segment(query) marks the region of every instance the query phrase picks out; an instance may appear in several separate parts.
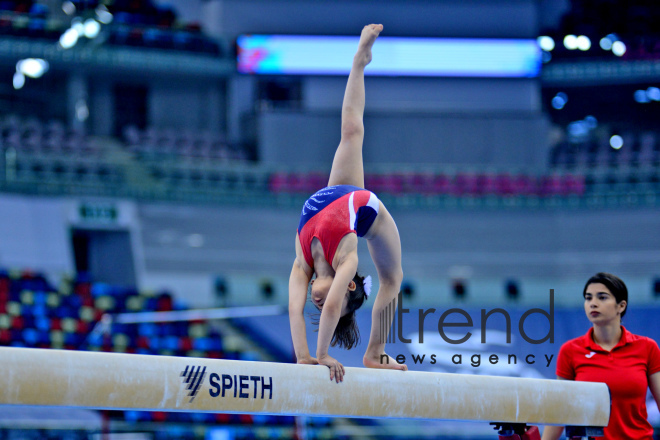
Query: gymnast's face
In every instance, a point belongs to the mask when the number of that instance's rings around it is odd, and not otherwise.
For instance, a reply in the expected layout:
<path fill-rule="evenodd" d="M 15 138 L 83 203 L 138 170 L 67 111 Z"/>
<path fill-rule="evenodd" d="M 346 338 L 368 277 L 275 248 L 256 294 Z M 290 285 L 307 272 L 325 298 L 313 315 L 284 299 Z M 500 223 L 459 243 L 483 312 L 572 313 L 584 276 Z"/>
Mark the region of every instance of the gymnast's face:
<path fill-rule="evenodd" d="M 333 277 L 318 277 L 311 281 L 311 299 L 314 306 L 320 311 L 322 310 L 327 298 L 331 286 L 334 279 Z M 348 297 L 350 292 L 356 288 L 355 284 L 351 279 L 342 303 L 341 315 L 342 317 L 348 313 Z"/>
<path fill-rule="evenodd" d="M 586 314 L 589 320 L 595 324 L 602 324 L 609 323 L 613 320 L 620 319 L 621 314 L 625 309 L 626 305 L 626 301 L 616 302 L 616 298 L 604 284 L 600 283 L 593 283 L 588 285 L 585 291 L 584 296 L 585 301 L 584 305 Z"/>

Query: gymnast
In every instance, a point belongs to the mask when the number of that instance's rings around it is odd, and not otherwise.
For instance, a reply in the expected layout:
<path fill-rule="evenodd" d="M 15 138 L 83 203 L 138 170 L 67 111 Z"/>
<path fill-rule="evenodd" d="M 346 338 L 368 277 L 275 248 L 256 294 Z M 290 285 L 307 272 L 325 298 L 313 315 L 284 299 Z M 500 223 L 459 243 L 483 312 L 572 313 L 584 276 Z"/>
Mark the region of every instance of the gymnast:
<path fill-rule="evenodd" d="M 357 237 L 364 237 L 378 274 L 379 288 L 372 311 L 372 323 L 369 341 L 363 360 L 365 367 L 407 370 L 407 366 L 399 364 L 385 353 L 385 342 L 380 330 L 379 314 L 391 303 L 396 301 L 402 280 L 401 251 L 400 237 L 393 218 L 376 195 L 365 189 L 362 150 L 364 133 L 363 116 L 365 105 L 364 69 L 372 59 L 371 48 L 384 26 L 372 24 L 363 28 L 346 87 L 342 108 L 341 140 L 334 157 L 327 187 L 316 192 L 304 204 L 295 240 L 296 256 L 289 279 L 289 309 L 290 325 L 297 363 L 326 365 L 330 370 L 330 380 L 342 381 L 345 371 L 343 365 L 328 354 L 329 345 L 352 349 L 360 338 L 354 313 L 365 301 L 371 290 L 371 278 L 358 275 Z M 311 301 L 320 312 L 316 358 L 309 353 L 303 312 L 311 280 Z M 385 324 L 389 332 L 391 321 Z"/>

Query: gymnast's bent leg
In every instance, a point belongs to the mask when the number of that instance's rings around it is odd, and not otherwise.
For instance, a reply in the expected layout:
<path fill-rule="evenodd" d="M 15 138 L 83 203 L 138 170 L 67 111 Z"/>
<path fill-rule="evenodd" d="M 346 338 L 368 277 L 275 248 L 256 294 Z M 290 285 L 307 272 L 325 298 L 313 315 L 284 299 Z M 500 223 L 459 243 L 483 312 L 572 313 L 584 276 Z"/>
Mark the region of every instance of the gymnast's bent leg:
<path fill-rule="evenodd" d="M 380 201 L 379 210 L 377 218 L 366 236 L 370 254 L 377 270 L 379 282 L 379 288 L 372 311 L 372 323 L 367 350 L 363 358 L 364 366 L 371 368 L 381 368 L 407 370 L 407 366 L 403 364 L 398 364 L 395 360 L 385 353 L 386 334 L 390 331 L 393 317 L 381 326 L 381 320 L 385 315 L 384 311 L 392 302 L 396 305 L 403 277 L 400 236 L 393 218 L 383 204 Z M 381 334 L 383 326 L 386 330 L 385 335 Z"/>

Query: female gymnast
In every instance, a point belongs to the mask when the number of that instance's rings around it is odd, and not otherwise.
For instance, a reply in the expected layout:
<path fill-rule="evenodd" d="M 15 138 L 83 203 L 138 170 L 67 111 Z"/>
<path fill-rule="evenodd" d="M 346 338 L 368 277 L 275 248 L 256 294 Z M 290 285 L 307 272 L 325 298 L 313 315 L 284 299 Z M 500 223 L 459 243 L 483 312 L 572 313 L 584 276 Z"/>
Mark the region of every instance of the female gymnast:
<path fill-rule="evenodd" d="M 647 389 L 650 389 L 660 408 L 660 350 L 654 340 L 628 332 L 620 323 L 626 312 L 628 300 L 627 287 L 621 279 L 608 273 L 598 273 L 588 280 L 583 290 L 585 312 L 592 325 L 587 334 L 564 343 L 559 352 L 557 364 L 557 379 L 597 382 L 605 382 L 610 390 L 612 402 L 609 424 L 604 431 L 604 439 L 653 440 L 653 429 L 647 420 L 646 401 Z M 542 440 L 556 440 L 562 435 L 563 427 L 546 426 L 543 435 Z"/>
<path fill-rule="evenodd" d="M 342 364 L 327 353 L 330 345 L 351 348 L 358 343 L 359 335 L 354 313 L 363 303 L 371 290 L 371 279 L 357 275 L 358 258 L 357 251 L 358 237 L 366 238 L 370 254 L 376 267 L 379 279 L 379 290 L 373 307 L 371 332 L 363 362 L 366 367 L 407 370 L 406 365 L 401 365 L 385 354 L 385 338 L 380 334 L 380 313 L 397 298 L 403 275 L 401 264 L 401 247 L 399 234 L 394 220 L 383 204 L 373 193 L 364 189 L 364 177 L 362 147 L 364 134 L 363 117 L 365 102 L 364 70 L 372 58 L 372 46 L 382 30 L 382 25 L 371 24 L 363 28 L 346 87 L 342 109 L 341 140 L 335 154 L 327 187 L 318 191 L 304 203 L 295 241 L 296 256 L 289 279 L 289 311 L 291 331 L 297 362 L 301 364 L 321 364 L 330 368 L 330 380 L 342 381 L 345 372 Z M 320 313 L 316 358 L 311 356 L 308 349 L 303 311 L 311 281 L 311 300 Z"/>

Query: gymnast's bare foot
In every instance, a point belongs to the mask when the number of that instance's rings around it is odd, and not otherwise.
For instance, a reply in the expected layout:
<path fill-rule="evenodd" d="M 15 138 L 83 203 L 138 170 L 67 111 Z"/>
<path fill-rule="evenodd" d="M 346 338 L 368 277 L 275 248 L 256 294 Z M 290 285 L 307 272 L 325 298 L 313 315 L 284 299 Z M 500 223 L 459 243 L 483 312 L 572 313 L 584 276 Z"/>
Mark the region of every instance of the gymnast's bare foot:
<path fill-rule="evenodd" d="M 383 24 L 371 24 L 364 27 L 361 33 L 360 39 L 357 52 L 353 61 L 363 66 L 368 65 L 372 59 L 372 54 L 371 49 L 377 37 L 383 29 Z"/>
<path fill-rule="evenodd" d="M 363 363 L 365 367 L 369 368 L 386 369 L 390 369 L 406 371 L 409 370 L 405 364 L 400 364 L 395 360 L 388 355 L 383 352 L 382 356 L 373 356 L 365 354 L 363 358 Z"/>

